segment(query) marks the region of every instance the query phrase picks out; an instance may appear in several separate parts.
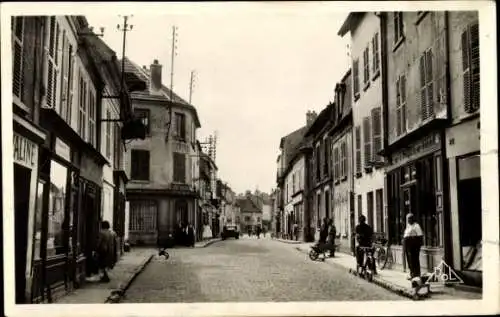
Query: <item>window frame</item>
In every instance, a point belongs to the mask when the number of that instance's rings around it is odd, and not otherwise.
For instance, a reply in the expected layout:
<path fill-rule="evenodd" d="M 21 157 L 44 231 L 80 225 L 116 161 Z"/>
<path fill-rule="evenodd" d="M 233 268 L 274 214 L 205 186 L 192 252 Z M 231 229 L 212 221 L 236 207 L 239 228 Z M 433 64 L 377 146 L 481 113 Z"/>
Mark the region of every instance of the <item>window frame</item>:
<path fill-rule="evenodd" d="M 150 151 L 146 150 L 136 149 L 131 149 L 131 168 L 130 179 L 134 181 L 138 181 L 149 182 L 150 180 L 150 162 L 151 158 L 150 155 Z M 134 165 L 134 153 L 136 153 L 136 159 Z M 147 165 L 147 169 L 144 165 L 143 164 Z M 145 159 L 147 154 L 147 160 Z M 140 156 L 144 155 L 144 157 Z M 146 171 L 144 171 L 147 170 L 147 174 Z"/>
<path fill-rule="evenodd" d="M 368 116 L 363 118 L 363 133 L 364 155 L 364 164 L 365 171 L 370 168 L 371 168 L 371 161 L 373 161 L 372 153 L 372 143 L 371 118 L 372 117 Z"/>
<path fill-rule="evenodd" d="M 21 16 L 14 17 L 14 15 L 11 19 L 11 29 L 12 33 L 11 37 L 12 45 L 12 64 L 13 70 L 12 77 L 13 75 L 12 83 L 13 89 L 12 87 L 13 99 L 14 103 L 19 106 L 24 110 L 29 113 L 31 113 L 31 109 L 25 105 L 24 100 L 24 39 L 26 23 L 25 22 L 25 17 Z M 15 53 L 16 45 L 19 45 L 20 50 L 19 55 L 20 63 L 15 63 L 16 54 Z M 16 94 L 16 73 L 18 73 L 18 82 L 19 80 L 18 88 L 19 92 L 20 93 Z M 20 30 L 18 30 L 18 23 L 19 19 L 21 21 Z"/>
<path fill-rule="evenodd" d="M 462 31 L 461 38 L 462 65 L 463 87 L 463 109 L 466 114 L 472 114 L 476 112 L 480 109 L 480 52 L 479 29 L 479 24 L 477 21 L 470 24 Z M 474 46 L 477 41 L 477 47 Z M 477 54 L 477 58 L 473 57 Z"/>
<path fill-rule="evenodd" d="M 398 137 L 404 135 L 408 131 L 407 116 L 407 106 L 406 83 L 406 74 L 401 74 L 397 77 L 396 84 L 396 114 L 397 122 L 396 133 Z"/>
<path fill-rule="evenodd" d="M 173 183 L 184 184 L 188 183 L 187 182 L 187 172 L 186 168 L 187 160 L 186 155 L 185 153 L 177 152 L 173 152 Z M 180 165 L 184 166 L 183 167 L 182 169 Z M 182 161 L 181 159 L 182 156 Z"/>
<path fill-rule="evenodd" d="M 367 45 L 363 52 L 363 83 L 364 85 L 363 90 L 365 91 L 369 88 L 370 84 L 370 66 L 369 49 L 369 45 Z"/>
<path fill-rule="evenodd" d="M 58 109 L 59 99 L 58 94 L 60 83 L 59 79 L 60 75 L 59 55 L 60 51 L 59 47 L 60 27 L 59 23 L 56 18 L 56 16 L 48 16 L 47 38 L 47 41 L 45 46 L 46 52 L 46 60 L 47 64 L 45 81 L 46 93 L 46 102 L 47 106 L 53 109 L 58 113 L 60 113 L 60 109 Z M 52 21 L 54 25 L 54 29 L 52 29 Z M 48 80 L 50 76 L 52 80 Z M 52 74 L 51 71 L 51 66 L 52 68 Z"/>
<path fill-rule="evenodd" d="M 394 35 L 393 48 L 393 52 L 397 50 L 403 42 L 405 40 L 404 21 L 403 16 L 403 12 L 401 11 L 397 11 L 393 13 L 393 29 Z"/>
<path fill-rule="evenodd" d="M 359 58 L 357 58 L 353 60 L 353 91 L 354 101 L 357 101 L 360 97 L 360 92 L 359 73 Z"/>
<path fill-rule="evenodd" d="M 87 133 L 86 129 L 87 125 L 87 99 L 88 101 L 87 95 L 88 91 L 87 88 L 88 84 L 83 76 L 80 70 L 79 93 L 79 115 L 77 125 L 78 133 L 83 140 L 87 140 Z"/>
<path fill-rule="evenodd" d="M 174 112 L 175 127 L 174 131 L 175 131 L 174 137 L 179 141 L 186 141 L 186 116 L 184 113 L 178 112 Z M 180 119 L 180 123 L 179 121 L 178 119 Z"/>
<path fill-rule="evenodd" d="M 146 136 L 151 136 L 151 125 L 150 121 L 151 117 L 151 113 L 150 109 L 137 107 L 133 109 L 134 115 L 136 118 L 141 119 L 142 123 L 145 125 L 146 129 Z"/>
<path fill-rule="evenodd" d="M 360 127 L 359 125 L 355 127 L 355 151 L 356 159 L 355 157 L 356 163 L 356 177 L 361 177 L 362 173 L 362 165 L 363 167 L 362 161 L 363 163 L 362 157 L 362 153 L 361 146 L 362 148 L 361 133 L 361 125 Z"/>
<path fill-rule="evenodd" d="M 371 109 L 371 124 L 372 132 L 371 136 L 372 146 L 372 160 L 377 161 L 380 159 L 380 155 L 378 154 L 382 149 L 382 118 L 381 107 L 376 107 Z"/>
<path fill-rule="evenodd" d="M 420 57 L 419 60 L 420 86 L 419 85 L 420 99 L 420 115 L 421 121 L 425 121 L 430 120 L 434 117 L 434 107 L 435 103 L 434 96 L 435 89 L 434 80 L 434 72 L 433 63 L 434 57 L 432 48 L 427 48 Z"/>
<path fill-rule="evenodd" d="M 376 32 L 373 37 L 372 40 L 372 53 L 373 59 L 372 57 L 373 66 L 372 73 L 373 73 L 372 77 L 372 81 L 375 81 L 380 74 L 380 49 L 379 32 Z"/>
<path fill-rule="evenodd" d="M 95 92 L 91 86 L 89 84 L 88 97 L 89 97 L 88 104 L 88 127 L 87 142 L 91 144 L 94 148 L 97 148 L 97 140 L 96 121 L 97 117 L 96 96 Z"/>
<path fill-rule="evenodd" d="M 105 122 L 106 125 L 105 130 L 105 154 L 106 158 L 111 159 L 111 142 L 112 144 L 111 130 L 112 122 L 110 121 Z M 109 120 L 111 119 L 111 113 L 110 109 L 106 109 L 106 119 Z"/>

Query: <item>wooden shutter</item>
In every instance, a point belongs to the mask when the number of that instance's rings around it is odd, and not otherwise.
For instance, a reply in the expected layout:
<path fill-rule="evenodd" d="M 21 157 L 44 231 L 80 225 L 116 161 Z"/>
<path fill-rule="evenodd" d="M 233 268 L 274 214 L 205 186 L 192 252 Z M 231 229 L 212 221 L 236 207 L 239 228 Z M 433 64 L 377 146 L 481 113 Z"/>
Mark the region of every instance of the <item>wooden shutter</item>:
<path fill-rule="evenodd" d="M 346 143 L 344 140 L 341 145 L 341 155 L 342 169 L 342 173 L 341 174 L 343 179 L 347 174 L 347 158 L 346 147 Z"/>
<path fill-rule="evenodd" d="M 22 93 L 23 91 L 23 59 L 24 25 L 24 17 L 12 17 L 12 33 L 13 37 L 12 41 L 13 49 L 13 94 L 21 100 L 23 99 Z"/>
<path fill-rule="evenodd" d="M 394 43 L 396 43 L 398 41 L 400 36 L 399 31 L 399 12 L 394 12 L 393 16 L 394 18 Z"/>
<path fill-rule="evenodd" d="M 180 128 L 181 137 L 183 140 L 187 140 L 186 131 L 186 119 L 184 114 L 182 114 L 180 118 L 181 122 L 181 130 Z"/>
<path fill-rule="evenodd" d="M 372 109 L 371 113 L 372 121 L 372 132 L 373 138 L 372 136 L 373 144 L 372 146 L 373 150 L 373 156 L 375 157 L 379 157 L 378 153 L 382 148 L 381 122 L 381 108 L 379 107 L 377 108 Z"/>
<path fill-rule="evenodd" d="M 334 149 L 334 177 L 335 181 L 339 179 L 339 159 L 338 147 L 336 146 Z"/>
<path fill-rule="evenodd" d="M 106 157 L 109 159 L 111 156 L 111 126 L 112 122 L 106 122 L 106 144 L 105 149 Z M 106 119 L 111 119 L 111 114 L 109 110 L 110 109 L 106 110 Z"/>
<path fill-rule="evenodd" d="M 363 120 L 364 140 L 364 163 L 365 169 L 369 164 L 372 159 L 371 150 L 371 136 L 370 121 L 370 117 L 365 117 Z"/>
<path fill-rule="evenodd" d="M 378 32 L 377 32 L 372 39 L 372 61 L 373 65 L 372 69 L 373 73 L 377 72 L 379 69 L 379 61 L 380 63 L 379 56 L 379 51 L 378 36 Z"/>
<path fill-rule="evenodd" d="M 359 92 L 359 60 L 357 59 L 353 61 L 353 87 L 354 95 L 358 94 Z"/>
<path fill-rule="evenodd" d="M 58 64 L 59 48 L 59 44 L 60 30 L 59 25 L 56 21 L 54 16 L 51 16 L 49 24 L 49 54 L 47 54 L 47 70 L 48 74 L 47 83 L 47 90 L 46 94 L 47 106 L 52 108 L 56 108 L 57 103 L 58 81 Z"/>
<path fill-rule="evenodd" d="M 61 105 L 60 113 L 61 118 L 65 118 L 67 113 L 68 89 L 68 79 L 69 75 L 68 73 L 69 55 L 67 51 L 68 47 L 68 41 L 65 30 L 63 30 L 62 39 L 62 48 L 61 46 L 62 54 L 61 72 L 62 76 L 61 84 L 60 107 Z"/>
<path fill-rule="evenodd" d="M 140 153 L 139 167 L 140 169 L 140 179 L 143 180 L 149 180 L 150 162 L 150 155 L 149 151 L 141 150 Z"/>
<path fill-rule="evenodd" d="M 419 64 L 420 82 L 420 98 L 421 114 L 422 120 L 426 120 L 428 118 L 428 114 L 427 109 L 428 109 L 427 104 L 426 80 L 425 60 L 426 54 L 425 56 L 425 52 L 420 58 Z"/>
<path fill-rule="evenodd" d="M 356 158 L 356 173 L 361 173 L 361 135 L 360 126 L 356 126 L 355 130 L 355 134 Z"/>
<path fill-rule="evenodd" d="M 174 155 L 174 182 L 186 183 L 185 182 L 185 177 L 186 169 L 185 160 L 185 156 L 183 153 L 179 153 L 175 152 Z"/>
<path fill-rule="evenodd" d="M 426 52 L 425 57 L 426 78 L 427 94 L 427 113 L 428 117 L 432 117 L 434 114 L 434 84 L 433 80 L 434 76 L 433 71 L 433 53 L 432 49 L 430 49 Z"/>
<path fill-rule="evenodd" d="M 472 111 L 477 111 L 480 107 L 480 60 L 479 37 L 479 25 L 480 24 L 476 23 L 470 26 L 470 32 L 471 61 L 472 81 L 472 95 L 471 99 L 472 107 Z"/>
<path fill-rule="evenodd" d="M 401 111 L 401 88 L 400 90 L 401 77 L 396 78 L 396 116 L 397 130 L 397 134 L 399 137 L 402 133 Z"/>
<path fill-rule="evenodd" d="M 400 109 L 401 115 L 400 119 L 401 125 L 401 133 L 406 132 L 407 128 L 407 123 L 406 125 L 407 119 L 406 120 L 407 106 L 406 85 L 406 77 L 407 76 L 403 75 L 400 78 L 400 105 L 401 111 Z"/>

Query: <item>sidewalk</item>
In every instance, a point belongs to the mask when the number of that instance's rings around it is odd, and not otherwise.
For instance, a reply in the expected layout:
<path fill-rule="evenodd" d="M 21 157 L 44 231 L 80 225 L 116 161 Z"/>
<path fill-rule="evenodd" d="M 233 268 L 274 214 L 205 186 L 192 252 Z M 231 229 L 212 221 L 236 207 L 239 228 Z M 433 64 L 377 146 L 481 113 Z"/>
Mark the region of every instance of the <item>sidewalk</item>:
<path fill-rule="evenodd" d="M 221 241 L 221 238 L 212 238 L 214 239 L 203 240 L 205 241 L 200 241 L 195 243 L 195 248 L 203 248 L 208 246 L 216 242 Z"/>
<path fill-rule="evenodd" d="M 378 270 L 377 274 L 373 279 L 373 283 L 406 297 L 413 298 L 413 292 L 411 288 L 410 283 L 407 279 L 407 273 L 396 270 L 385 269 L 383 270 Z M 431 293 L 431 298 L 440 300 L 461 299 L 482 299 L 482 294 L 475 292 L 462 290 L 454 287 L 450 287 L 442 285 L 434 285 L 430 287 Z M 345 269 L 348 273 L 355 274 L 356 268 L 355 256 L 337 251 L 334 258 L 327 258 L 324 262 L 339 266 Z M 294 243 L 296 249 L 303 253 L 308 254 L 310 247 L 315 243 Z M 283 241 L 279 239 L 273 239 L 280 242 L 289 243 L 291 242 L 287 240 Z"/>
<path fill-rule="evenodd" d="M 74 290 L 73 292 L 58 299 L 53 303 L 60 304 L 98 304 L 112 302 L 116 302 L 119 298 L 127 289 L 135 278 L 146 266 L 157 252 L 157 250 L 152 248 L 132 248 L 130 252 L 125 253 L 109 273 L 111 281 L 108 283 L 101 283 L 93 279 L 88 281 L 80 288 Z"/>

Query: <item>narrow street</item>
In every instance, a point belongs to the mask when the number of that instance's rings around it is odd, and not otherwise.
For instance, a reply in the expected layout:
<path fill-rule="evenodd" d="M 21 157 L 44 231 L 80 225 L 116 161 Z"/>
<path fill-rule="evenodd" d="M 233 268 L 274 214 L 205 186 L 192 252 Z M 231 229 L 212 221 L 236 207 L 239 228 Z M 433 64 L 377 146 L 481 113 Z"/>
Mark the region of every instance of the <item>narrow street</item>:
<path fill-rule="evenodd" d="M 404 300 L 404 298 L 357 278 L 334 266 L 321 262 L 313 262 L 290 246 L 268 239 L 243 238 L 239 240 L 229 240 L 216 243 L 206 248 L 169 250 L 171 256 L 168 260 L 156 257 L 137 278 L 127 292 L 122 302 L 129 303 L 190 302 L 214 302 L 233 301 L 237 302 L 254 301 L 315 301 L 358 300 L 362 301 L 373 300 Z"/>

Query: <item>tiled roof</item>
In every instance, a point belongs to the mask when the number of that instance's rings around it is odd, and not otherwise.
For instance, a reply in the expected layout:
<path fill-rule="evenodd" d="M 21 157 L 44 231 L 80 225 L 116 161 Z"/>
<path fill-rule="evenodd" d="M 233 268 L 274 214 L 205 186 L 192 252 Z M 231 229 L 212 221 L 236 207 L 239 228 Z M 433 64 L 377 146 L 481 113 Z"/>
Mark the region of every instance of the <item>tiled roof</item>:
<path fill-rule="evenodd" d="M 289 165 L 288 164 L 296 154 L 299 149 L 302 142 L 305 134 L 307 130 L 307 126 L 305 126 L 289 134 L 283 138 L 283 142 L 284 144 L 283 148 L 285 152 L 284 163 L 285 166 Z"/>
<path fill-rule="evenodd" d="M 237 199 L 237 204 L 240 208 L 241 213 L 242 212 L 245 212 L 262 213 L 262 210 L 256 206 L 254 202 L 249 198 L 247 197 L 248 198 L 243 198 Z"/>
<path fill-rule="evenodd" d="M 309 128 L 305 135 L 307 136 L 312 135 L 319 132 L 325 125 L 327 125 L 332 117 L 333 103 L 330 103 L 323 109 Z"/>

